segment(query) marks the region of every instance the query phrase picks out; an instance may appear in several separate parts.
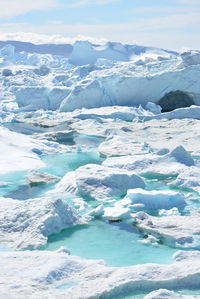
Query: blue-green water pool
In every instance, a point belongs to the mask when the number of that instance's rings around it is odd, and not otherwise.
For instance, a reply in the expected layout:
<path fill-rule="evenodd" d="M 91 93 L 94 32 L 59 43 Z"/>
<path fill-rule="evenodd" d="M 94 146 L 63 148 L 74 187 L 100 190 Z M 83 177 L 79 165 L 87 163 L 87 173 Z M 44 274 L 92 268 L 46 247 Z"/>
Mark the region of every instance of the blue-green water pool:
<path fill-rule="evenodd" d="M 15 199 L 24 200 L 30 198 L 34 198 L 43 196 L 46 192 L 53 188 L 56 182 L 54 183 L 43 184 L 36 186 L 31 186 L 29 185 L 26 177 L 29 171 L 21 171 L 5 174 L 0 176 L 0 196 L 9 197 Z M 37 170 L 39 171 L 43 171 L 60 177 L 64 176 L 68 172 L 74 170 L 83 165 L 90 163 L 98 164 L 103 161 L 96 150 L 92 150 L 87 152 L 77 152 L 61 154 L 51 155 L 42 156 L 41 158 L 46 165 L 44 168 Z"/>
<path fill-rule="evenodd" d="M 42 159 L 45 162 L 46 166 L 43 170 L 55 175 L 63 177 L 67 172 L 72 171 L 83 165 L 88 164 L 98 164 L 102 163 L 103 159 L 100 157 L 99 153 L 95 150 L 90 150 L 92 151 L 84 152 L 76 152 L 57 155 L 51 155 L 43 156 Z"/>
<path fill-rule="evenodd" d="M 59 234 L 55 234 L 49 237 L 47 247 L 44 249 L 51 250 L 55 250 L 62 246 L 66 246 L 70 250 L 72 255 L 77 255 L 89 259 L 102 259 L 106 261 L 107 265 L 112 266 L 127 266 L 154 262 L 155 263 L 170 263 L 173 261 L 172 256 L 176 251 L 175 249 L 169 248 L 163 245 L 158 245 L 146 244 L 139 242 L 143 238 L 132 225 L 125 223 L 108 223 L 98 220 L 90 222 L 88 225 L 82 225 L 66 229 Z"/>

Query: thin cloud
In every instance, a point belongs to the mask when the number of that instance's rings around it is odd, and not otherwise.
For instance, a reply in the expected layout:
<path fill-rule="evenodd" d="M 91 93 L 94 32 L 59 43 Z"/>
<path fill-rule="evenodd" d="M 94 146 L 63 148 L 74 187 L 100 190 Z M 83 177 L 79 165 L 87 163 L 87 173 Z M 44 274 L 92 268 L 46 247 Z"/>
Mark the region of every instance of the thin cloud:
<path fill-rule="evenodd" d="M 175 1 L 182 4 L 191 5 L 196 5 L 200 6 L 200 4 L 199 0 L 177 0 Z"/>
<path fill-rule="evenodd" d="M 0 18 L 11 18 L 20 15 L 22 15 L 34 10 L 47 10 L 57 6 L 58 4 L 58 0 L 19 0 L 21 1 L 13 0 L 0 0 Z"/>
<path fill-rule="evenodd" d="M 141 7 L 132 9 L 130 12 L 131 13 L 143 14 L 147 14 L 151 15 L 153 13 L 157 14 L 164 13 L 171 13 L 169 14 L 180 13 L 193 12 L 194 9 L 192 7 L 191 9 L 185 6 L 152 6 L 150 7 Z"/>
<path fill-rule="evenodd" d="M 176 14 L 164 17 L 135 20 L 134 22 L 117 24 L 84 24 L 76 25 L 70 24 L 65 24 L 58 22 L 54 22 L 43 25 L 37 26 L 29 24 L 18 24 L 14 23 L 6 24 L 0 24 L 0 31 L 9 33 L 10 32 L 18 32 L 23 31 L 37 33 L 54 34 L 50 41 L 50 37 L 44 37 L 42 43 L 46 39 L 47 42 L 69 42 L 63 35 L 74 40 L 77 35 L 90 36 L 95 39 L 98 40 L 103 37 L 108 40 L 119 41 L 132 44 L 136 40 L 140 44 L 176 49 L 184 47 L 199 48 L 199 35 L 198 33 L 200 29 L 200 13 L 193 13 L 189 14 L 185 13 L 186 14 Z M 34 41 L 35 38 L 33 34 L 28 37 L 30 37 L 30 41 Z M 187 28 L 195 28 L 194 32 L 188 31 Z M 22 40 L 22 33 L 19 37 L 18 40 Z M 12 39 L 14 39 L 12 34 Z"/>
<path fill-rule="evenodd" d="M 75 8 L 84 6 L 93 5 L 99 5 L 97 6 L 107 5 L 111 3 L 122 1 L 123 0 L 80 0 L 78 1 L 77 1 L 73 3 L 69 3 L 67 6 L 71 8 Z"/>

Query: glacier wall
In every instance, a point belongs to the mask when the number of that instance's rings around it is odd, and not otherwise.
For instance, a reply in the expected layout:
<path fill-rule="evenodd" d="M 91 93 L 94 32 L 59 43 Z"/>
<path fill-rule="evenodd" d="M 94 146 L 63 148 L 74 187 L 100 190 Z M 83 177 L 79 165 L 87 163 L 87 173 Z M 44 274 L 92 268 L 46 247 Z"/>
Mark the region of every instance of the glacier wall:
<path fill-rule="evenodd" d="M 8 44 L 0 50 L 0 69 L 2 74 L 1 79 L 2 90 L 1 95 L 2 100 L 9 99 L 16 102 L 20 108 L 28 106 L 31 109 L 59 110 L 63 112 L 70 112 L 76 109 L 85 108 L 93 108 L 116 105 L 123 106 L 144 106 L 149 102 L 157 102 L 167 93 L 178 90 L 185 92 L 191 97 L 196 105 L 200 105 L 200 87 L 198 80 L 200 73 L 200 51 L 191 51 L 180 54 L 170 51 L 160 49 L 137 46 L 123 45 L 119 43 L 109 43 L 98 45 L 93 44 L 88 41 L 77 41 L 70 49 L 66 50 L 66 55 L 59 55 L 31 53 L 35 47 L 31 47 L 29 52 L 20 52 L 15 49 L 13 44 Z M 51 52 L 49 46 L 47 46 L 47 53 Z M 23 48 L 27 51 L 27 46 Z M 43 44 L 43 52 L 45 47 Z"/>

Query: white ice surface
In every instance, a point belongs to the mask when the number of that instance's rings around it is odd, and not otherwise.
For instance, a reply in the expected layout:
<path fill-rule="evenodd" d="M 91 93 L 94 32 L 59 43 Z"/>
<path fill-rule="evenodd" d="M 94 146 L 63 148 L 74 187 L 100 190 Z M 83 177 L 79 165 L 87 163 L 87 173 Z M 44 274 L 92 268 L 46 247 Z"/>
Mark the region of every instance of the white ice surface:
<path fill-rule="evenodd" d="M 59 153 L 60 149 L 61 149 L 59 145 L 52 142 L 44 141 L 39 141 L 29 136 L 11 131 L 5 128 L 0 126 L 0 151 L 1 161 L 0 174 L 3 174 L 11 172 L 27 170 L 35 169 L 44 167 L 45 163 L 40 159 L 38 154 Z"/>
<path fill-rule="evenodd" d="M 179 252 L 175 255 L 175 259 L 174 263 L 167 265 L 149 264 L 117 268 L 106 267 L 103 263 L 99 261 L 87 260 L 69 255 L 64 248 L 52 252 L 42 251 L 10 252 L 0 252 L 0 279 L 1 281 L 0 290 L 2 298 L 6 298 L 13 299 L 17 297 L 18 299 L 31 298 L 38 299 L 42 297 L 47 299 L 54 298 L 84 299 L 104 297 L 105 298 L 114 298 L 118 295 L 123 295 L 128 293 L 135 294 L 137 291 L 150 292 L 159 288 L 165 289 L 172 288 L 189 288 L 198 287 L 200 283 L 200 267 L 199 263 L 200 257 L 200 253 L 196 251 L 188 252 Z"/>
<path fill-rule="evenodd" d="M 158 238 L 163 242 L 170 246 L 176 247 L 189 248 L 200 248 L 200 238 L 199 213 L 197 212 L 187 216 L 177 216 L 179 215 L 173 216 L 157 217 L 151 216 L 143 212 L 139 212 L 134 216 L 136 217 L 137 225 L 141 230 L 148 234 L 150 234 Z"/>
<path fill-rule="evenodd" d="M 48 236 L 54 233 L 60 232 L 62 229 L 79 224 L 84 223 L 84 220 L 78 215 L 76 211 L 69 206 L 66 202 L 60 199 L 43 198 L 31 199 L 25 201 L 9 199 L 10 198 L 0 198 L 1 211 L 0 212 L 0 239 L 1 245 L 18 250 L 37 249 L 43 246 L 47 243 Z"/>
<path fill-rule="evenodd" d="M 195 163 L 191 156 L 182 146 L 178 146 L 170 152 L 164 155 L 158 155 L 154 153 L 145 154 L 139 155 L 132 155 L 120 157 L 115 157 L 107 158 L 103 163 L 104 166 L 118 168 L 131 171 L 134 171 L 138 173 L 150 173 L 167 174 L 175 175 L 195 164 Z"/>
<path fill-rule="evenodd" d="M 174 191 L 168 190 L 154 190 L 150 191 L 141 189 L 131 189 L 133 190 L 128 190 L 127 194 L 124 199 L 120 201 L 120 205 L 126 207 L 130 205 L 141 204 L 143 205 L 145 210 L 154 210 L 163 209 L 168 210 L 174 207 L 178 207 L 182 208 L 186 205 L 185 196 L 182 194 Z"/>
<path fill-rule="evenodd" d="M 4 73 L 1 79 L 2 87 L 2 98 L 10 98 L 17 101 L 19 107 L 28 106 L 32 106 L 32 110 L 40 108 L 55 110 L 60 108 L 61 111 L 71 111 L 82 108 L 95 108 L 105 106 L 120 105 L 137 106 L 141 105 L 156 114 L 160 111 L 152 106 L 147 106 L 148 102 L 157 102 L 165 93 L 176 90 L 181 90 L 189 93 L 192 97 L 195 104 L 200 105 L 200 90 L 197 78 L 199 77 L 200 66 L 199 61 L 199 51 L 191 52 L 185 55 L 159 49 L 136 46 L 130 46 L 109 42 L 102 46 L 93 44 L 88 41 L 77 41 L 71 47 L 71 52 L 67 57 L 57 55 L 46 54 L 19 52 L 12 46 L 8 45 L 1 49 L 0 54 L 0 67 Z"/>
<path fill-rule="evenodd" d="M 194 299 L 199 297 L 198 295 L 198 297 L 194 295 L 195 296 L 189 295 L 182 295 L 178 293 L 164 289 L 160 289 L 155 291 L 154 291 L 149 294 L 143 298 L 146 299 L 173 299 L 171 298 L 176 299 Z"/>
<path fill-rule="evenodd" d="M 122 170 L 93 164 L 88 164 L 81 167 L 74 171 L 67 173 L 62 179 L 55 187 L 54 193 L 60 194 L 65 193 L 72 193 L 78 195 L 91 197 L 101 201 L 107 199 L 114 197 L 119 197 L 126 194 L 127 190 L 131 188 L 144 188 L 145 186 L 143 179 L 136 175 L 132 172 Z"/>

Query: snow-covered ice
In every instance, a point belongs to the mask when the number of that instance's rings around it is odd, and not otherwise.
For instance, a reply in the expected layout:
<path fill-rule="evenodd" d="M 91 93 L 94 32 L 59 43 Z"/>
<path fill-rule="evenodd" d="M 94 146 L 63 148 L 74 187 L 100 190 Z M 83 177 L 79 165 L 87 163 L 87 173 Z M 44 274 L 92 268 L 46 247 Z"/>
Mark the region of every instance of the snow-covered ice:
<path fill-rule="evenodd" d="M 128 190 L 126 197 L 121 202 L 121 206 L 126 206 L 138 204 L 142 204 L 143 205 L 145 210 L 154 210 L 163 209 L 168 210 L 174 207 L 176 207 L 183 208 L 186 204 L 185 197 L 183 194 L 176 192 L 168 190 L 157 190 L 149 191 L 141 189 L 130 189 L 132 190 Z"/>
<path fill-rule="evenodd" d="M 135 174 L 134 173 L 118 169 L 92 164 L 88 164 L 83 166 L 72 172 L 68 172 L 62 179 L 55 187 L 53 193 L 57 194 L 70 193 L 85 197 L 90 197 L 94 198 L 99 201 L 109 199 L 115 197 L 119 197 L 126 194 L 127 190 L 131 188 L 144 188 L 145 184 L 142 178 Z"/>
<path fill-rule="evenodd" d="M 102 261 L 86 260 L 78 257 L 70 256 L 65 248 L 62 248 L 53 252 L 41 251 L 11 252 L 1 252 L 0 266 L 1 266 L 0 278 L 2 283 L 0 287 L 3 298 L 8 297 L 12 299 L 30 297 L 39 298 L 43 297 L 49 299 L 54 297 L 76 299 L 104 297 L 102 298 L 114 298 L 118 296 L 143 290 L 144 292 L 148 293 L 159 288 L 166 289 L 193 287 L 198 287 L 200 282 L 199 277 L 199 252 L 178 252 L 173 263 L 168 265 L 149 264 L 118 268 L 106 267 Z"/>
<path fill-rule="evenodd" d="M 174 175 L 178 174 L 182 171 L 189 167 L 194 165 L 195 163 L 191 156 L 182 146 L 178 146 L 170 152 L 164 155 L 152 153 L 137 155 L 138 154 L 121 157 L 114 157 L 108 158 L 103 162 L 103 166 L 124 169 L 131 171 L 134 171 L 138 173 L 152 173 L 169 174 Z"/>
<path fill-rule="evenodd" d="M 135 216 L 136 218 L 137 226 L 143 231 L 147 234 L 151 234 L 170 246 L 180 247 L 185 248 L 200 248 L 200 240 L 199 233 L 200 235 L 199 218 L 199 213 L 194 213 L 188 216 L 173 216 L 157 217 L 151 216 L 143 212 L 138 212 Z"/>
<path fill-rule="evenodd" d="M 165 299 L 169 298 L 170 299 L 170 298 L 177 299 L 193 299 L 198 298 L 198 297 L 194 295 L 195 296 L 189 295 L 184 295 L 177 293 L 173 291 L 171 291 L 164 289 L 161 289 L 154 291 L 149 294 L 143 298 L 146 299 Z"/>
<path fill-rule="evenodd" d="M 0 129 L 0 147 L 1 163 L 0 174 L 3 174 L 11 172 L 28 170 L 41 168 L 45 166 L 45 164 L 40 158 L 41 154 L 53 153 L 57 153 L 62 152 L 62 148 L 57 144 L 46 141 L 39 141 L 29 136 L 11 131 L 1 126 Z"/>
<path fill-rule="evenodd" d="M 15 200 L 7 198 L 0 198 L 1 209 L 0 216 L 0 233 L 1 239 L 0 243 L 5 246 L 19 250 L 36 249 L 40 248 L 46 244 L 48 236 L 54 233 L 59 232 L 63 229 L 75 225 L 80 224 L 85 222 L 67 203 L 60 199 L 43 198 L 31 199 L 25 201 Z"/>

